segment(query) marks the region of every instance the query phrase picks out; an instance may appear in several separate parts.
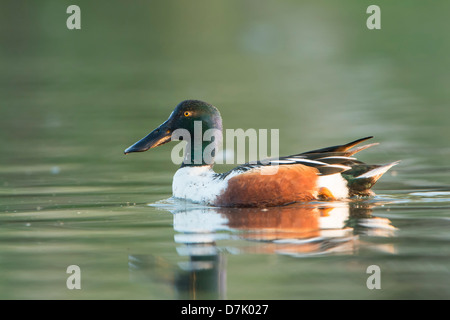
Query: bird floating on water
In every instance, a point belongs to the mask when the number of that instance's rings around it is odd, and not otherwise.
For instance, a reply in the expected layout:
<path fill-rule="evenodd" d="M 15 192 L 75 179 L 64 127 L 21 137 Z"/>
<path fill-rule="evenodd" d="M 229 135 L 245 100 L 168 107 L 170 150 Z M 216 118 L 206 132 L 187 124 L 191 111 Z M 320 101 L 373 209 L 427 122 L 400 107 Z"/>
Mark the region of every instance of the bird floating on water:
<path fill-rule="evenodd" d="M 368 165 L 352 157 L 357 153 L 379 143 L 375 143 L 354 147 L 360 143 L 373 137 L 369 136 L 341 145 L 328 147 L 270 160 L 243 164 L 225 173 L 216 173 L 213 169 L 214 161 L 204 161 L 203 156 L 206 147 L 212 143 L 204 141 L 200 144 L 188 143 L 182 165 L 175 173 L 172 184 L 173 197 L 213 206 L 232 207 L 260 207 L 279 206 L 297 202 L 320 200 L 337 200 L 355 197 L 362 197 L 375 195 L 370 189 L 384 173 L 400 161 L 380 165 Z M 215 129 L 222 132 L 222 120 L 219 110 L 211 104 L 198 100 L 185 100 L 178 104 L 167 120 L 146 136 L 125 150 L 124 154 L 146 151 L 172 141 L 172 133 L 178 129 L 185 129 L 189 134 L 194 135 L 194 122 L 201 121 L 203 134 L 207 129 Z M 278 166 L 274 174 L 263 174 L 264 170 L 274 165 Z M 197 161 L 199 154 L 201 161 Z"/>

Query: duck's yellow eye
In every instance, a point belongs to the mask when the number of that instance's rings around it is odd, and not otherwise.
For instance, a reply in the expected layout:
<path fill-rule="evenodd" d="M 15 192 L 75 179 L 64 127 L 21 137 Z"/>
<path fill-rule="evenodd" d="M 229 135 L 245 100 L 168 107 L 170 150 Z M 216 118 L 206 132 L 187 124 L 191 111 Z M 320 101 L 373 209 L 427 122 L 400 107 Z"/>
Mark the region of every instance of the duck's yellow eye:
<path fill-rule="evenodd" d="M 184 114 L 185 117 L 190 116 L 190 112 L 189 111 L 185 111 Z"/>

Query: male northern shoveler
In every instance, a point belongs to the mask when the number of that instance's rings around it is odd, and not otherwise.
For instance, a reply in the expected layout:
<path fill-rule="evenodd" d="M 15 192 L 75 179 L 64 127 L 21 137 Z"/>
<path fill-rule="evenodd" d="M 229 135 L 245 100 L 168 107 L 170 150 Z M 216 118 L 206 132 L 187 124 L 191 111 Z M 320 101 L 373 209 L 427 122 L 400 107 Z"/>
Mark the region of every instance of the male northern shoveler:
<path fill-rule="evenodd" d="M 204 150 L 212 143 L 202 139 L 201 143 L 188 143 L 182 165 L 174 175 L 172 187 L 174 197 L 214 206 L 259 207 L 284 205 L 289 203 L 316 200 L 334 200 L 348 198 L 354 196 L 368 196 L 374 194 L 370 189 L 383 174 L 398 162 L 381 165 L 368 165 L 351 156 L 378 143 L 374 143 L 354 148 L 354 146 L 373 137 L 366 137 L 346 144 L 319 149 L 269 161 L 244 164 L 224 173 L 214 173 L 213 162 L 208 162 L 203 159 Z M 167 120 L 145 137 L 126 149 L 124 153 L 141 152 L 164 144 L 172 140 L 172 133 L 177 129 L 183 129 L 194 135 L 194 123 L 201 120 L 202 134 L 209 129 L 215 129 L 222 132 L 222 120 L 218 109 L 212 105 L 198 100 L 187 100 L 178 104 Z M 279 165 L 275 174 L 261 174 L 263 170 L 274 165 Z"/>

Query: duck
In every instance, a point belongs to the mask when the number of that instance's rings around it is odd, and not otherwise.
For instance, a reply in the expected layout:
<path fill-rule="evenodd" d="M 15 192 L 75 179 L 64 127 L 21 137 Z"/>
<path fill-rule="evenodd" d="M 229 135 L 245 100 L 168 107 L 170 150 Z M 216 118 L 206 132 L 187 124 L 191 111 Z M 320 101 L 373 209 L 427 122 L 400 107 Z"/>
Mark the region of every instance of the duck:
<path fill-rule="evenodd" d="M 244 163 L 226 172 L 218 173 L 213 169 L 222 131 L 222 117 L 217 107 L 200 100 L 184 100 L 177 105 L 167 120 L 140 140 L 125 149 L 124 154 L 147 151 L 172 141 L 187 140 L 182 163 L 173 176 L 172 187 L 172 197 L 204 205 L 218 207 L 265 207 L 282 206 L 299 202 L 322 201 L 336 201 L 353 198 L 370 197 L 376 195 L 371 189 L 381 176 L 400 161 L 396 161 L 381 165 L 370 165 L 356 159 L 353 155 L 379 143 L 374 143 L 357 146 L 359 144 L 374 137 L 369 136 L 355 140 L 345 144 L 322 148 L 287 156 Z M 195 135 L 203 137 L 208 130 L 213 132 L 214 139 L 196 139 Z M 186 134 L 188 138 L 194 136 L 194 142 L 186 138 Z"/>

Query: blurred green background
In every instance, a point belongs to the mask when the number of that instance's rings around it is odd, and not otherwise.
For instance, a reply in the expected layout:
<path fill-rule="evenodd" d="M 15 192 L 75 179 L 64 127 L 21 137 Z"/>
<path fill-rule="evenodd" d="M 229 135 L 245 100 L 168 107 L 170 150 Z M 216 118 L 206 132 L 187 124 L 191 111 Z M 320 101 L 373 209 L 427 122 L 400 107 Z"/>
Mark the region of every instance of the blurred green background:
<path fill-rule="evenodd" d="M 117 258 L 131 247 L 140 252 L 158 252 L 174 259 L 172 215 L 147 208 L 145 204 L 170 197 L 172 176 L 177 168 L 170 161 L 171 144 L 143 154 L 123 155 L 123 150 L 164 121 L 178 102 L 187 99 L 201 99 L 217 106 L 222 113 L 224 128 L 275 128 L 280 130 L 280 154 L 285 155 L 342 143 L 370 135 L 382 144 L 359 155 L 362 161 L 382 163 L 402 159 L 395 176 L 387 176 L 378 185 L 378 190 L 406 195 L 411 190 L 435 188 L 448 191 L 450 144 L 450 49 L 448 13 L 449 1 L 309 1 L 228 0 L 218 1 L 46 1 L 3 0 L 0 4 L 0 215 L 3 226 L 0 232 L 0 298 L 89 298 L 160 297 L 156 288 L 128 287 L 127 272 L 116 269 L 128 263 Z M 93 269 L 92 278 L 105 276 L 104 283 L 78 294 L 64 290 L 65 266 L 74 263 L 75 256 Z M 81 7 L 81 30 L 68 30 L 66 9 L 71 3 Z M 366 9 L 372 3 L 381 7 L 381 30 L 368 30 Z M 229 297 L 264 297 L 257 288 L 229 286 Z M 270 298 L 309 298 L 307 291 L 297 294 L 284 292 L 277 277 L 275 289 Z M 257 273 L 260 256 L 245 257 L 245 264 L 237 264 L 236 269 L 256 260 L 249 273 L 255 272 L 265 278 L 267 267 Z M 318 267 L 309 260 L 305 273 Z M 292 271 L 298 268 L 297 261 L 289 261 Z M 314 297 L 335 297 L 317 292 Z M 362 296 L 350 290 L 349 298 Z M 438 213 L 446 217 L 447 209 Z"/>

